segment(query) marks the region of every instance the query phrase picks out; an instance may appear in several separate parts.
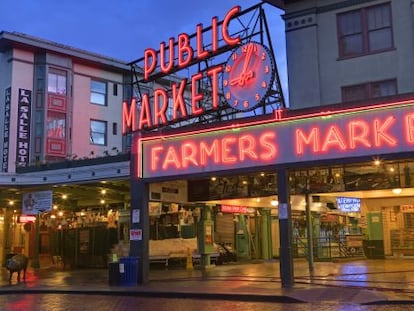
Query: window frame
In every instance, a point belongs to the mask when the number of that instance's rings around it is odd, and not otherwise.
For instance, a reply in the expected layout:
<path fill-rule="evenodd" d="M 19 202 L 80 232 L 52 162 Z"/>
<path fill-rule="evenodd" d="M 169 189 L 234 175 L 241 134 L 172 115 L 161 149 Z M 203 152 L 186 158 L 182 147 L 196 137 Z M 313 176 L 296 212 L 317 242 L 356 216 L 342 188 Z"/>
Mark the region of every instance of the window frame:
<path fill-rule="evenodd" d="M 338 13 L 336 17 L 337 27 L 337 33 L 338 51 L 339 59 L 344 59 L 379 53 L 395 49 L 394 43 L 393 32 L 392 7 L 390 2 L 384 3 L 362 8 L 345 12 Z M 382 25 L 369 30 L 368 19 L 369 12 L 381 7 L 386 7 L 389 20 L 386 26 Z M 358 12 L 360 16 L 360 22 L 361 28 L 359 32 L 347 33 L 341 30 L 341 18 Z M 377 31 L 389 29 L 390 35 L 390 45 L 382 48 L 374 49 L 370 46 L 370 39 L 372 39 L 371 35 Z M 344 39 L 356 34 L 360 34 L 361 38 L 361 51 L 353 53 L 345 53 L 344 43 Z"/>
<path fill-rule="evenodd" d="M 53 94 L 63 96 L 67 96 L 68 80 L 67 72 L 63 70 L 61 70 L 54 68 L 49 68 L 47 74 L 47 93 L 49 94 Z M 51 76 L 55 76 L 56 78 L 54 87 L 55 91 L 50 91 L 51 85 Z M 60 92 L 59 93 L 60 79 L 64 77 L 64 91 Z"/>
<path fill-rule="evenodd" d="M 89 127 L 90 135 L 89 134 L 90 139 L 89 140 L 91 145 L 103 146 L 107 146 L 108 140 L 108 122 L 103 120 L 94 119 L 90 119 Z M 94 123 L 99 123 L 104 125 L 104 131 L 103 133 L 95 131 L 93 131 L 92 124 Z M 103 135 L 103 143 L 98 143 L 93 140 L 94 134 L 98 134 Z"/>
<path fill-rule="evenodd" d="M 90 83 L 90 103 L 95 105 L 102 106 L 107 106 L 108 88 L 108 84 L 107 82 L 102 80 L 96 79 L 91 78 Z M 104 92 L 99 92 L 99 90 L 94 90 L 93 85 L 93 83 L 98 83 L 104 85 Z M 96 101 L 94 101 L 93 96 L 94 94 L 99 96 L 103 96 L 103 103 Z"/>

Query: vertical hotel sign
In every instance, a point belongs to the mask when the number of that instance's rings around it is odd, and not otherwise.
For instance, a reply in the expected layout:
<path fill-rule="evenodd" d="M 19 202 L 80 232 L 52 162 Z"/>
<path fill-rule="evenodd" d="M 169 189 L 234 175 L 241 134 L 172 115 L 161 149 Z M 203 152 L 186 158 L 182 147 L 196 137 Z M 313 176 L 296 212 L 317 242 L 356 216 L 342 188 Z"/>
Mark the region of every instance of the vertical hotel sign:
<path fill-rule="evenodd" d="M 4 117 L 3 134 L 4 132 L 3 139 L 3 148 L 2 163 L 2 167 L 1 171 L 4 172 L 8 172 L 9 149 L 9 144 L 10 138 L 9 140 L 10 130 L 10 123 L 11 101 L 11 87 L 10 87 L 5 90 L 5 104 Z"/>
<path fill-rule="evenodd" d="M 21 167 L 28 166 L 29 160 L 30 132 L 31 106 L 31 97 L 32 91 L 24 89 L 19 89 L 18 101 L 17 136 L 16 166 Z"/>

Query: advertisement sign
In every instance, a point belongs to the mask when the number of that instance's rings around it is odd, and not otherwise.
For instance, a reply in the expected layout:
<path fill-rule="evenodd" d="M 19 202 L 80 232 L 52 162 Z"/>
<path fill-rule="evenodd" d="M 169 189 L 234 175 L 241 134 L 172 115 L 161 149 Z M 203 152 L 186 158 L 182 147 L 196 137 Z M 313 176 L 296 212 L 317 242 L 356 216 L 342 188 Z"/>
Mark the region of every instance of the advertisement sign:
<path fill-rule="evenodd" d="M 37 192 L 23 193 L 22 204 L 22 214 L 29 215 L 34 215 L 40 212 L 49 211 L 52 209 L 53 193 L 52 191 L 39 191 Z"/>
<path fill-rule="evenodd" d="M 10 129 L 10 123 L 11 101 L 11 89 L 10 87 L 5 90 L 5 103 L 4 110 L 3 139 L 3 146 L 2 163 L 2 167 L 1 171 L 4 172 L 8 172 L 9 149 Z"/>
<path fill-rule="evenodd" d="M 336 200 L 338 209 L 343 212 L 360 212 L 361 206 L 361 199 L 359 198 L 341 197 L 337 197 Z"/>
<path fill-rule="evenodd" d="M 142 240 L 142 229 L 130 229 L 130 241 L 137 241 Z"/>
<path fill-rule="evenodd" d="M 162 135 L 143 138 L 136 136 L 135 151 L 140 154 L 137 168 L 143 171 L 137 171 L 138 177 L 161 177 L 188 174 L 204 173 L 229 169 L 239 169 L 260 166 L 303 162 L 319 160 L 338 159 L 349 157 L 368 156 L 414 151 L 414 102 L 404 102 L 373 107 L 369 109 L 351 109 L 342 111 L 299 116 L 291 119 L 277 119 L 247 123 L 242 126 L 235 124 L 229 126 L 198 131 L 186 132 L 180 135 Z"/>
<path fill-rule="evenodd" d="M 17 128 L 17 140 L 16 165 L 18 167 L 25 167 L 29 165 L 30 138 L 31 107 L 31 101 L 32 91 L 24 89 L 19 89 L 18 100 L 18 105 Z"/>

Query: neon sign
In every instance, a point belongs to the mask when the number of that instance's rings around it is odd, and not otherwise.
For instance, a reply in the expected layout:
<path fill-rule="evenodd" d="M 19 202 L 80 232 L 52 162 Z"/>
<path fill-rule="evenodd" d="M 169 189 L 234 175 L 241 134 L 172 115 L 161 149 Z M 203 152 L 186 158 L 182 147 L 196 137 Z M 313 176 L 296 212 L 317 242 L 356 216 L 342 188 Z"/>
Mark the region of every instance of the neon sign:
<path fill-rule="evenodd" d="M 221 205 L 221 212 L 226 213 L 231 213 L 248 214 L 249 212 L 248 207 L 246 206 L 228 205 Z"/>
<path fill-rule="evenodd" d="M 148 93 L 143 93 L 139 102 L 136 98 L 132 98 L 130 103 L 123 101 L 122 114 L 122 133 L 133 132 L 140 130 L 157 128 L 177 121 L 204 114 L 207 108 L 201 105 L 205 95 L 200 91 L 198 86 L 200 81 L 205 78 L 211 79 L 211 94 L 208 95 L 212 105 L 208 109 L 219 110 L 219 74 L 223 69 L 222 65 L 211 66 L 208 70 L 193 74 L 189 80 L 183 79 L 179 82 L 172 82 L 170 93 L 162 88 L 155 88 L 152 98 Z M 219 42 L 224 42 L 224 47 L 230 47 L 238 45 L 241 40 L 240 35 L 231 36 L 228 29 L 232 19 L 238 16 L 240 12 L 240 5 L 229 10 L 221 24 L 221 32 L 217 17 L 212 18 L 211 29 L 211 42 L 209 50 L 204 48 L 203 39 L 203 34 L 206 30 L 201 23 L 196 26 L 196 49 L 192 47 L 189 35 L 184 33 L 178 35 L 177 40 L 170 38 L 168 45 L 161 41 L 159 53 L 150 47 L 144 51 L 144 82 L 149 82 L 158 72 L 154 71 L 159 67 L 159 71 L 164 74 L 169 74 L 178 68 L 183 69 L 218 54 L 223 53 L 220 49 Z M 185 95 L 188 91 L 187 84 L 190 84 L 191 108 L 187 108 L 185 101 Z"/>
<path fill-rule="evenodd" d="M 361 206 L 361 199 L 359 198 L 341 197 L 337 197 L 336 200 L 338 209 L 344 212 L 360 212 Z"/>
<path fill-rule="evenodd" d="M 190 132 L 180 135 L 144 137 L 140 139 L 136 138 L 136 147 L 135 152 L 139 153 L 138 169 L 143 169 L 136 174 L 141 177 L 157 177 L 201 173 L 233 169 L 330 159 L 338 159 L 346 157 L 358 157 L 390 153 L 414 151 L 414 102 L 407 103 L 396 103 L 371 109 L 342 111 L 338 113 L 333 112 L 329 115 L 309 116 L 305 115 L 295 120 L 285 120 L 275 119 L 264 122 L 217 128 L 196 132 Z"/>

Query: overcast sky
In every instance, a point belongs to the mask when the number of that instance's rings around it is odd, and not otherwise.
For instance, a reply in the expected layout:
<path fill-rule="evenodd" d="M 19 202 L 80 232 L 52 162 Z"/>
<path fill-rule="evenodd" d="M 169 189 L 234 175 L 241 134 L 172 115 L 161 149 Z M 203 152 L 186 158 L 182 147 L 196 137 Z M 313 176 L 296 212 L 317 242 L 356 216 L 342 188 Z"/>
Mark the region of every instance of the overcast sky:
<path fill-rule="evenodd" d="M 167 41 L 171 37 L 175 37 L 182 32 L 193 34 L 198 23 L 209 25 L 213 16 L 217 16 L 221 21 L 229 9 L 236 5 L 240 5 L 242 10 L 258 3 L 260 0 L 210 0 L 206 1 L 194 0 L 121 0 L 113 1 L 93 0 L 0 0 L 0 30 L 21 32 L 30 35 L 122 60 L 128 62 L 142 57 L 145 49 L 149 47 L 159 49 L 160 41 Z M 283 12 L 267 4 L 264 7 L 271 31 L 273 45 L 284 91 L 286 88 L 286 71 L 284 25 L 281 16 Z"/>

